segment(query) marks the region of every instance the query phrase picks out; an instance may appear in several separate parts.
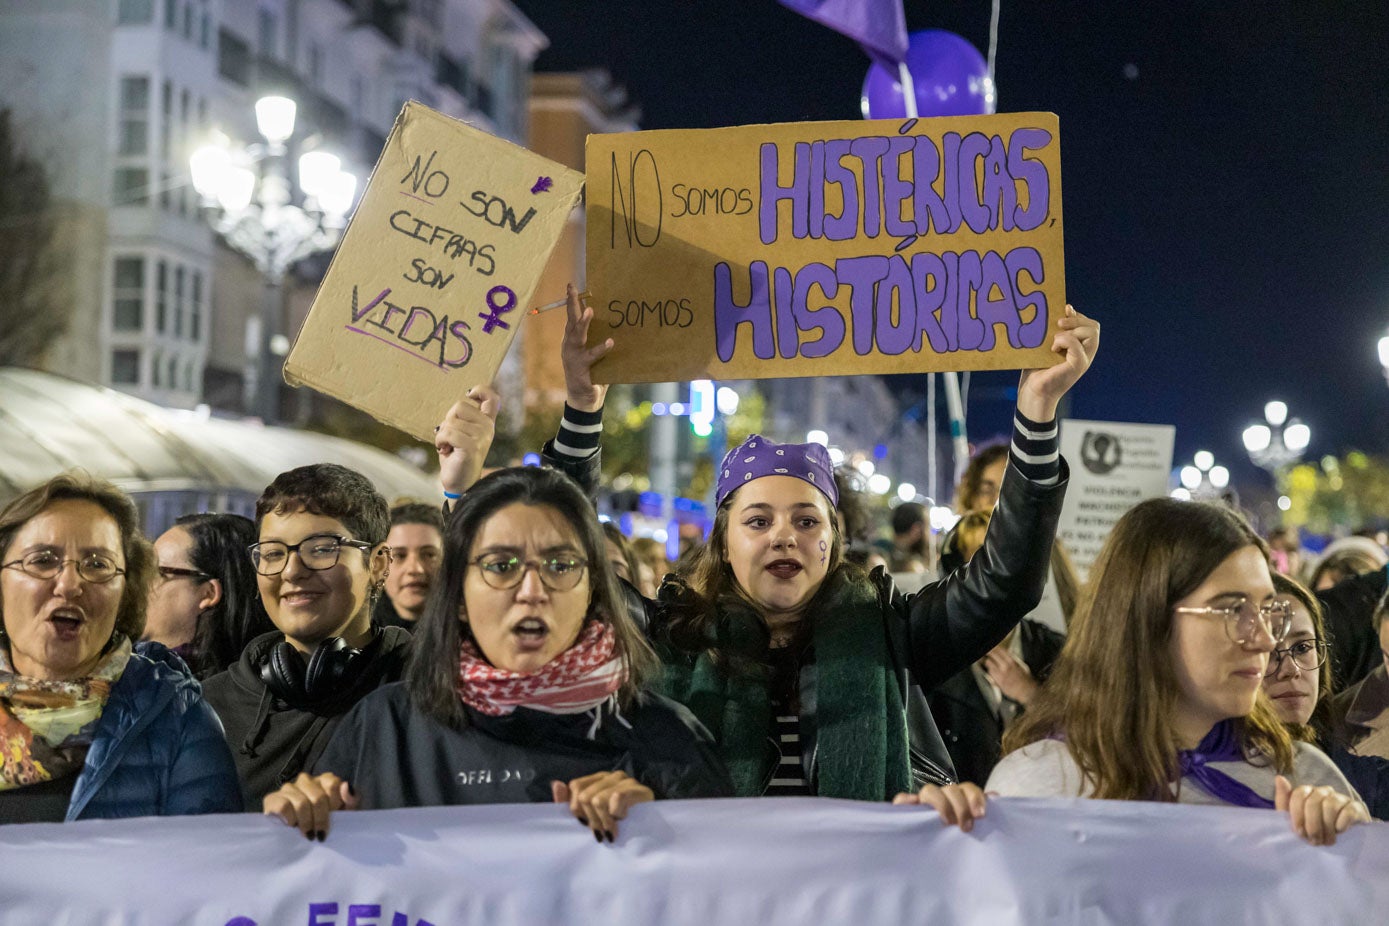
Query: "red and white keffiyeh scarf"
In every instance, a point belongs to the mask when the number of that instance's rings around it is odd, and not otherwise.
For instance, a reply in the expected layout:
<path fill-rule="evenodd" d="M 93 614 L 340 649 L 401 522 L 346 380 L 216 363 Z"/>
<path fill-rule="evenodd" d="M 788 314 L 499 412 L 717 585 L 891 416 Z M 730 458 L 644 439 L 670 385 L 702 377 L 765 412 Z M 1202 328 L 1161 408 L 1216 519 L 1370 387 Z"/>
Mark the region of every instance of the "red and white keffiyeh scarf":
<path fill-rule="evenodd" d="M 511 713 L 518 706 L 554 714 L 575 714 L 592 710 L 615 695 L 627 678 L 621 657 L 615 656 L 616 640 L 612 626 L 600 620 L 590 620 L 571 647 L 535 673 L 527 675 L 496 668 L 484 659 L 471 639 L 462 643 L 457 692 L 465 704 L 486 715 L 499 716 Z"/>

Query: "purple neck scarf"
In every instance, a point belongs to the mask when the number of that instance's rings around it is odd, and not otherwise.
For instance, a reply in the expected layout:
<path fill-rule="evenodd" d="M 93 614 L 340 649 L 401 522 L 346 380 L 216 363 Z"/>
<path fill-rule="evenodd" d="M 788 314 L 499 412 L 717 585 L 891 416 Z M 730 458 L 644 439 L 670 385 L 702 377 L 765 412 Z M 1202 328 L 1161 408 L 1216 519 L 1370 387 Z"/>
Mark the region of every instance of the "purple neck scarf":
<path fill-rule="evenodd" d="M 1270 809 L 1274 808 L 1274 802 L 1263 797 L 1244 784 L 1225 773 L 1209 766 L 1210 762 L 1236 761 L 1245 759 L 1238 740 L 1233 721 L 1227 719 L 1214 726 L 1194 750 L 1181 750 L 1178 754 L 1181 776 L 1190 778 L 1208 793 L 1226 803 L 1237 806 Z"/>

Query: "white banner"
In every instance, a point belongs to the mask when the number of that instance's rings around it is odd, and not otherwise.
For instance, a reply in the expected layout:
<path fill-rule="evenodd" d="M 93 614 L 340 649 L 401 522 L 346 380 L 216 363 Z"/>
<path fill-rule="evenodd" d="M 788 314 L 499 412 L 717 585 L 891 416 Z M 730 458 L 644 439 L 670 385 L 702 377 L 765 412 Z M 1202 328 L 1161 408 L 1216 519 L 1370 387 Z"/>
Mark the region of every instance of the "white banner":
<path fill-rule="evenodd" d="M 1389 923 L 1389 824 L 1357 825 L 1333 847 L 1311 847 L 1292 835 L 1285 815 L 1270 811 L 1102 801 L 996 800 L 972 833 L 941 826 L 934 813 L 918 808 L 805 798 L 662 802 L 635 807 L 615 844 L 600 844 L 562 808 L 551 805 L 502 805 L 339 814 L 325 843 L 310 842 L 277 821 L 256 815 L 170 818 L 0 827 L 0 922 L 8 926 L 149 924 L 153 926 L 454 926 L 458 924 L 813 924 L 1020 923 Z"/>
<path fill-rule="evenodd" d="M 1064 543 L 1081 579 L 1085 579 L 1112 527 L 1123 514 L 1142 500 L 1167 495 L 1172 462 L 1175 433 L 1174 426 L 1062 419 L 1060 434 L 1060 451 L 1070 464 L 1070 482 L 1058 525 L 1057 537 Z"/>

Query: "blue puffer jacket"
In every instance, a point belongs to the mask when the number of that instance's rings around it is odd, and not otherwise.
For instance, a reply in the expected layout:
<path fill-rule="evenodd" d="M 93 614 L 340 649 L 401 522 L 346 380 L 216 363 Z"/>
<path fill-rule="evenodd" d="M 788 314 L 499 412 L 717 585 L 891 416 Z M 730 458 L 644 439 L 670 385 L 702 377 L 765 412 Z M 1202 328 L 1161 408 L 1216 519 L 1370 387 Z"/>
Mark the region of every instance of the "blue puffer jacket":
<path fill-rule="evenodd" d="M 158 643 L 138 643 L 125 671 L 113 687 L 73 793 L 66 820 L 240 812 L 243 807 L 235 766 L 218 717 L 202 698 L 201 688 L 181 661 Z"/>

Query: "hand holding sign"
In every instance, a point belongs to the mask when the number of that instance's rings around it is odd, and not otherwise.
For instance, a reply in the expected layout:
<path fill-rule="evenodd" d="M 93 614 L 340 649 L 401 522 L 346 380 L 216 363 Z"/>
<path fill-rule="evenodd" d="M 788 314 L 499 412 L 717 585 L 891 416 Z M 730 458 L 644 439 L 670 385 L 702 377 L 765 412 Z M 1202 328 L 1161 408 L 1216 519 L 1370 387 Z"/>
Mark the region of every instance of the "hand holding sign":
<path fill-rule="evenodd" d="M 435 445 L 439 459 L 441 486 L 446 493 L 461 495 L 479 478 L 483 464 L 495 436 L 495 420 L 500 404 L 500 395 L 490 386 L 484 385 L 471 388 L 466 397 L 451 406 L 435 433 Z"/>
<path fill-rule="evenodd" d="M 611 337 L 589 349 L 586 345 L 589 330 L 594 314 L 593 308 L 584 305 L 572 282 L 567 288 L 566 310 L 568 315 L 561 351 L 561 356 L 565 377 L 568 404 L 579 411 L 596 411 L 603 406 L 608 386 L 594 383 L 591 374 L 591 366 L 613 349 L 614 342 Z"/>
<path fill-rule="evenodd" d="M 263 814 L 280 818 L 286 824 L 297 828 L 309 839 L 323 841 L 327 835 L 331 813 L 340 810 L 355 810 L 358 806 L 358 800 L 349 783 L 330 772 L 315 776 L 301 772 L 297 777 L 263 799 Z"/>
<path fill-rule="evenodd" d="M 1017 406 L 1019 413 L 1034 421 L 1045 422 L 1054 420 L 1060 399 L 1080 378 L 1090 366 L 1098 349 L 1100 333 L 1100 324 L 1078 312 L 1067 304 L 1064 317 L 1058 320 L 1059 333 L 1053 339 L 1051 351 L 1061 355 L 1061 361 L 1053 366 L 1038 370 L 1026 370 L 1021 374 Z"/>

